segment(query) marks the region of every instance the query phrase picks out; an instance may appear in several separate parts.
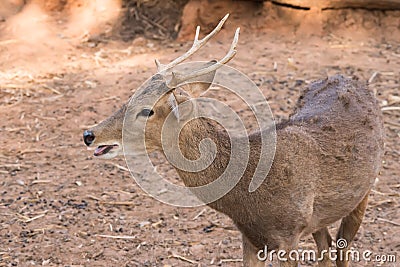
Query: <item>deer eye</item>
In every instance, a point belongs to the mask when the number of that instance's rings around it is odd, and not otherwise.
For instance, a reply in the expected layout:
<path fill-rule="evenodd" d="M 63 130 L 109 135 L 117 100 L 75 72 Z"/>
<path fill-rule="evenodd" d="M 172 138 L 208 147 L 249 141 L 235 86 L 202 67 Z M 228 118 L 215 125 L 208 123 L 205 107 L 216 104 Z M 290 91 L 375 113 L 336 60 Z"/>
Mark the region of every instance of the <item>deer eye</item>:
<path fill-rule="evenodd" d="M 153 115 L 154 113 L 154 111 L 150 109 L 145 108 L 144 110 L 143 108 L 143 110 L 139 112 L 138 116 L 149 117 Z"/>

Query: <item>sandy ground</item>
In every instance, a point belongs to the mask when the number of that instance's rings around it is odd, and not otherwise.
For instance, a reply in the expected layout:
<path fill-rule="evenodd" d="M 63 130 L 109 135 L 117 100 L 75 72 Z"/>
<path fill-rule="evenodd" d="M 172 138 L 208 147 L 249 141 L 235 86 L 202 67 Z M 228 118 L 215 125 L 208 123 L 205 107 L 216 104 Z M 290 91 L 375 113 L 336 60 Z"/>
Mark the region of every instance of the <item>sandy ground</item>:
<path fill-rule="evenodd" d="M 123 103 L 142 82 L 155 73 L 154 57 L 166 62 L 178 56 L 189 47 L 189 43 L 151 41 L 141 38 L 128 42 L 109 40 L 94 43 L 86 38 L 70 39 L 60 35 L 48 42 L 40 38 L 25 40 L 2 35 L 0 46 L 0 266 L 241 266 L 241 236 L 229 219 L 207 207 L 193 208 L 175 208 L 156 201 L 144 193 L 133 181 L 122 158 L 109 161 L 95 159 L 82 142 L 83 130 L 107 117 Z M 238 55 L 229 65 L 245 73 L 258 84 L 268 100 L 277 120 L 288 117 L 301 90 L 311 81 L 338 73 L 350 76 L 356 75 L 360 80 L 369 81 L 382 107 L 386 133 L 386 152 L 381 174 L 372 192 L 364 221 L 352 246 L 362 251 L 368 249 L 376 255 L 395 255 L 400 249 L 400 164 L 399 160 L 400 152 L 400 46 L 395 37 L 400 34 L 399 28 L 390 29 L 376 24 L 358 24 L 359 13 L 353 22 L 338 29 L 331 27 L 316 35 L 310 33 L 310 25 L 298 27 L 284 26 L 282 21 L 262 29 L 239 17 L 192 59 L 207 60 L 223 56 L 229 45 L 234 26 L 240 23 L 243 32 L 238 47 Z M 399 266 L 399 263 L 360 262 L 352 266 Z M 398 21 L 398 17 L 393 15 L 368 14 L 366 18 L 383 16 L 386 21 Z M 315 248 L 309 237 L 301 242 L 301 248 Z M 64 22 L 60 21 L 56 29 L 63 28 Z"/>

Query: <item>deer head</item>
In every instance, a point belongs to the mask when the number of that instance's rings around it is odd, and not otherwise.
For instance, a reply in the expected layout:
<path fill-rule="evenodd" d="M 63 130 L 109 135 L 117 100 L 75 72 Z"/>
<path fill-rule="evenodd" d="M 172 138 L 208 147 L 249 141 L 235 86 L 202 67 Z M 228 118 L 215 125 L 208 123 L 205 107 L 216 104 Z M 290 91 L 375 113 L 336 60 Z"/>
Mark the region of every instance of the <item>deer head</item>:
<path fill-rule="evenodd" d="M 105 120 L 96 126 L 84 132 L 83 137 L 85 144 L 90 148 L 95 149 L 94 156 L 102 158 L 111 158 L 123 154 L 122 145 L 122 135 L 124 123 L 124 119 L 129 118 L 129 135 L 134 147 L 136 142 L 142 142 L 134 137 L 145 130 L 146 143 L 146 147 L 149 152 L 158 149 L 162 149 L 161 138 L 162 126 L 169 115 L 173 114 L 173 119 L 168 127 L 178 127 L 182 124 L 196 112 L 196 106 L 190 100 L 199 96 L 209 88 L 214 78 L 216 70 L 231 60 L 236 55 L 236 48 L 238 41 L 240 28 L 237 29 L 230 48 L 227 54 L 219 61 L 214 60 L 193 69 L 188 72 L 181 72 L 173 71 L 174 68 L 195 53 L 202 47 L 215 35 L 219 32 L 230 14 L 227 14 L 219 23 L 215 29 L 202 39 L 199 39 L 200 27 L 197 27 L 193 45 L 186 53 L 167 64 L 162 64 L 156 59 L 157 73 L 145 82 L 142 87 L 137 90 L 128 103 L 110 117 Z"/>

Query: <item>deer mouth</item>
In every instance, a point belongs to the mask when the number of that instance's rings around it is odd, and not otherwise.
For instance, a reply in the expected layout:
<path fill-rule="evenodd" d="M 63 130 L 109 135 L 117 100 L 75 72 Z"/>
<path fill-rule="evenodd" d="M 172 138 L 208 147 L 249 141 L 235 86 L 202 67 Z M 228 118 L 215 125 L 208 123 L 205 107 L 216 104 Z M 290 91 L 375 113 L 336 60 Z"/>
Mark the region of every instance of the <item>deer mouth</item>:
<path fill-rule="evenodd" d="M 100 156 L 105 155 L 115 148 L 116 148 L 119 146 L 116 144 L 112 145 L 102 145 L 97 147 L 94 152 L 94 156 Z"/>

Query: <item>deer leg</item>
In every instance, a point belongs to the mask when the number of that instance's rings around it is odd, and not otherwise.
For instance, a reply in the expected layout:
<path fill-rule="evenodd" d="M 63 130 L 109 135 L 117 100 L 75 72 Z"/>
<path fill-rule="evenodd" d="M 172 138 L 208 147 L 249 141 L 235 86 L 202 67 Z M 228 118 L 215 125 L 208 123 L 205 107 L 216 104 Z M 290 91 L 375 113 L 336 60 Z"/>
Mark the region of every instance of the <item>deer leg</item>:
<path fill-rule="evenodd" d="M 250 242 L 246 236 L 242 235 L 243 243 L 243 266 L 246 267 L 264 267 L 265 263 L 262 261 L 258 259 L 257 254 L 259 250 Z"/>
<path fill-rule="evenodd" d="M 328 227 L 325 227 L 316 232 L 312 234 L 318 248 L 318 266 L 323 267 L 331 267 L 332 263 L 329 257 L 328 251 L 331 246 L 332 242 L 332 239 L 327 228 Z"/>
<path fill-rule="evenodd" d="M 284 257 L 287 259 L 285 260 L 280 260 L 279 263 L 279 267 L 296 267 L 300 266 L 297 260 L 298 259 L 292 259 L 286 254 Z M 281 248 L 280 250 L 286 251 L 286 253 L 289 253 L 292 251 L 297 251 L 297 246 L 295 247 L 287 248 L 285 249 Z"/>
<path fill-rule="evenodd" d="M 284 255 L 285 260 L 280 260 L 279 263 L 279 267 L 296 267 L 300 266 L 296 257 L 296 254 L 295 257 L 290 253 L 293 251 L 298 251 L 298 244 L 300 237 L 300 236 L 296 237 L 293 242 L 292 241 L 290 245 L 283 246 L 280 246 L 280 250 L 282 250 L 286 252 L 285 257 Z"/>
<path fill-rule="evenodd" d="M 340 227 L 338 231 L 336 240 L 345 239 L 347 243 L 347 246 L 343 248 L 338 247 L 337 251 L 338 251 L 336 263 L 337 267 L 348 267 L 349 265 L 348 259 L 346 255 L 351 242 L 352 242 L 361 224 L 367 205 L 369 192 L 355 209 L 347 216 L 343 218 Z"/>

